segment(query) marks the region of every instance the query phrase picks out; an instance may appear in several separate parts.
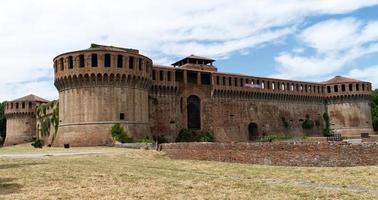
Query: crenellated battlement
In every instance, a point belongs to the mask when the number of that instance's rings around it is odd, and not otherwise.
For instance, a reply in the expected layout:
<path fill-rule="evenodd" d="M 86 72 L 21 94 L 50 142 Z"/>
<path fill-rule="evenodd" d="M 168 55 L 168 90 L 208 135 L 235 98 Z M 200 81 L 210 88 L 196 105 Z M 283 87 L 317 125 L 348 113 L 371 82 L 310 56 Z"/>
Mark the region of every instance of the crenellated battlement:
<path fill-rule="evenodd" d="M 92 45 L 91 48 L 84 50 L 65 53 L 54 58 L 55 85 L 59 91 L 68 88 L 86 86 L 93 84 L 95 85 L 112 84 L 126 84 L 138 87 L 146 87 L 146 86 L 151 78 L 152 60 L 147 57 L 142 55 L 136 50 L 97 45 Z"/>
<path fill-rule="evenodd" d="M 29 95 L 15 100 L 6 102 L 5 113 L 6 117 L 9 118 L 13 116 L 22 115 L 34 115 L 37 107 L 42 104 L 48 102 L 48 101 L 33 95 Z"/>

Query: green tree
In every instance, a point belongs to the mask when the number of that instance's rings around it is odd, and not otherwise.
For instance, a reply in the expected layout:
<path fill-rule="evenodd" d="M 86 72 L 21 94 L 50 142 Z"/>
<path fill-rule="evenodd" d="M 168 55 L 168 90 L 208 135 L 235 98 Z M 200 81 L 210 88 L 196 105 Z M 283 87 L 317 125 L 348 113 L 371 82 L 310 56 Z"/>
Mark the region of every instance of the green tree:
<path fill-rule="evenodd" d="M 372 100 L 372 112 L 373 126 L 375 131 L 378 131 L 378 89 L 376 89 L 373 91 Z"/>
<path fill-rule="evenodd" d="M 5 113 L 5 102 L 1 103 L 0 104 L 0 136 L 3 140 L 5 139 L 6 129 L 6 121 L 4 111 Z M 0 139 L 0 145 L 2 141 Z"/>

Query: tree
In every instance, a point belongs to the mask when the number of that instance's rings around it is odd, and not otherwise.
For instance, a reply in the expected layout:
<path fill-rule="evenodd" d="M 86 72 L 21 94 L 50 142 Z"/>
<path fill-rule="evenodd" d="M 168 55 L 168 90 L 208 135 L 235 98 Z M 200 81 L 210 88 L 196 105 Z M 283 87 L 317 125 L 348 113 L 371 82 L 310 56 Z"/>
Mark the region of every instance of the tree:
<path fill-rule="evenodd" d="M 0 136 L 3 140 L 5 139 L 6 129 L 6 121 L 4 111 L 5 113 L 5 105 L 6 103 L 4 102 L 2 103 L 0 103 Z M 0 145 L 2 141 L 0 139 Z"/>
<path fill-rule="evenodd" d="M 378 89 L 376 89 L 373 91 L 372 98 L 372 112 L 373 126 L 375 131 L 378 131 Z"/>

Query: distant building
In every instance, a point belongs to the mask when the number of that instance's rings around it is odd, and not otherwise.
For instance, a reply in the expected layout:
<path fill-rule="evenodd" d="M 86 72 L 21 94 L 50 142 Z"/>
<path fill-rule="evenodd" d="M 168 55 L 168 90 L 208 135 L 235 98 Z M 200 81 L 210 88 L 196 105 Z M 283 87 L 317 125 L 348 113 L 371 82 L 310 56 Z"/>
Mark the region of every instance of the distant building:
<path fill-rule="evenodd" d="M 358 136 L 362 133 L 373 133 L 370 107 L 371 83 L 338 76 L 328 81 L 318 83 L 267 78 L 218 72 L 213 59 L 191 55 L 169 66 L 154 65 L 152 60 L 140 54 L 138 50 L 98 45 L 93 45 L 88 49 L 65 53 L 54 58 L 55 85 L 59 92 L 59 113 L 60 125 L 54 145 L 59 146 L 66 144 L 73 146 L 107 145 L 113 142 L 110 133 L 111 126 L 116 123 L 120 123 L 129 135 L 136 139 L 140 139 L 149 134 L 163 135 L 170 141 L 174 141 L 180 129 L 184 128 L 213 133 L 217 142 L 245 142 L 266 134 L 297 135 L 321 135 L 324 125 L 323 114 L 328 113 L 330 117 L 330 126 L 335 132 L 347 136 Z M 308 130 L 301 127 L 306 118 L 314 122 L 314 127 Z M 10 125 L 7 137 L 19 135 L 17 130 Z"/>

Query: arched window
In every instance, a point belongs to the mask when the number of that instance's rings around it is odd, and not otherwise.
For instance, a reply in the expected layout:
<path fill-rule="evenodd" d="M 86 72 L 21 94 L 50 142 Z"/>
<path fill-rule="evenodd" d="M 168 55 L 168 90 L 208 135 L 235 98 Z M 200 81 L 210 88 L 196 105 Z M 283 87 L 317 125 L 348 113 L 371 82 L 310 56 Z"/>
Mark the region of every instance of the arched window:
<path fill-rule="evenodd" d="M 91 66 L 93 67 L 97 67 L 98 65 L 98 61 L 97 54 L 92 54 L 91 57 Z"/>

